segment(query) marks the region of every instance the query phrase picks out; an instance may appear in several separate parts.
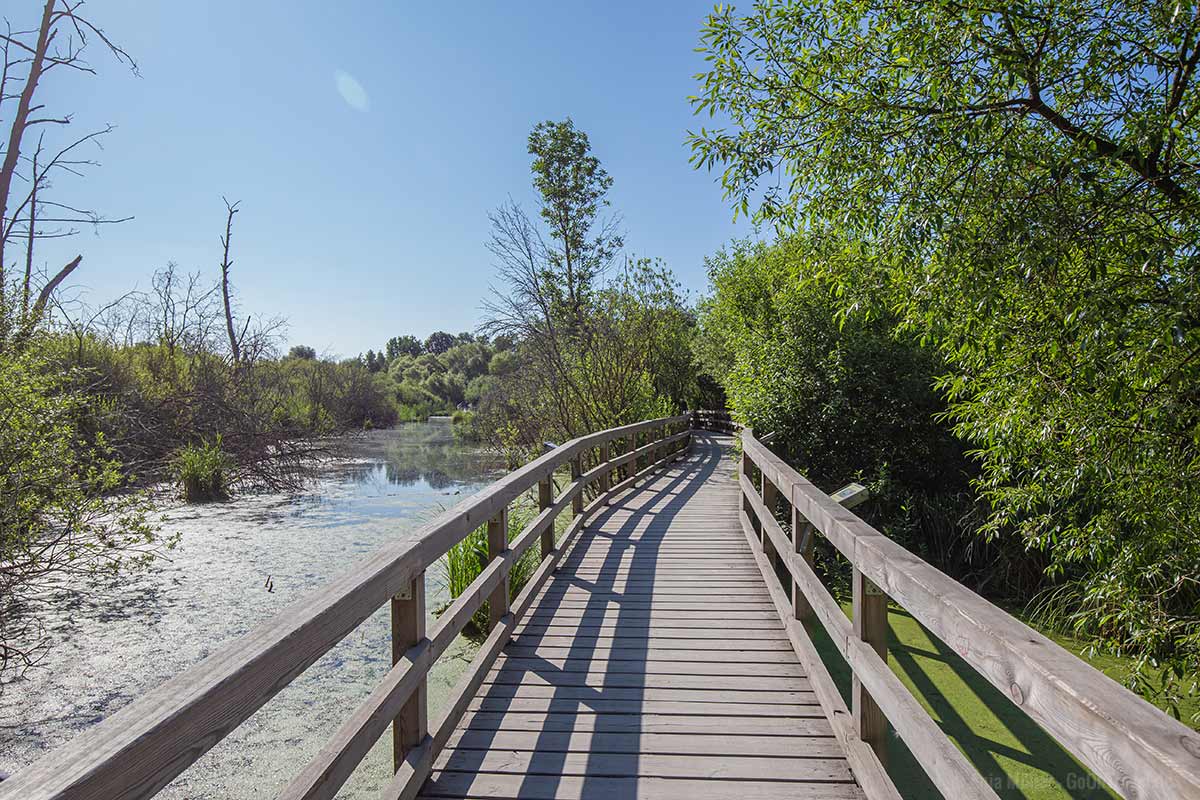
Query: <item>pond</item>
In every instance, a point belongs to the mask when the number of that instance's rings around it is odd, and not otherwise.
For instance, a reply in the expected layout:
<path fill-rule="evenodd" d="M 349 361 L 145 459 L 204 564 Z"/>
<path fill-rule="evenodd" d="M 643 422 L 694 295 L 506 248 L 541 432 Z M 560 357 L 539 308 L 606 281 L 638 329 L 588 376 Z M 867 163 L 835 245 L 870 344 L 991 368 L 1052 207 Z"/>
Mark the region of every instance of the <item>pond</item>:
<path fill-rule="evenodd" d="M 428 421 L 342 439 L 343 458 L 320 467 L 313 483 L 298 495 L 242 495 L 230 503 L 172 508 L 164 512 L 163 530 L 182 534 L 178 546 L 146 571 L 116 582 L 77 586 L 56 600 L 47 625 L 52 646 L 43 661 L 0 693 L 0 770 L 15 772 L 255 626 L 384 545 L 412 535 L 421 524 L 503 474 L 494 460 L 454 441 L 449 423 Z M 163 791 L 164 798 L 240 798 L 278 793 L 391 667 L 389 617 L 386 605 Z M 375 796 L 390 775 L 390 736 L 385 736 L 340 796 Z M 438 708 L 476 649 L 460 638 L 430 676 L 430 708 Z M 430 612 L 446 600 L 444 580 L 436 567 L 427 577 Z"/>

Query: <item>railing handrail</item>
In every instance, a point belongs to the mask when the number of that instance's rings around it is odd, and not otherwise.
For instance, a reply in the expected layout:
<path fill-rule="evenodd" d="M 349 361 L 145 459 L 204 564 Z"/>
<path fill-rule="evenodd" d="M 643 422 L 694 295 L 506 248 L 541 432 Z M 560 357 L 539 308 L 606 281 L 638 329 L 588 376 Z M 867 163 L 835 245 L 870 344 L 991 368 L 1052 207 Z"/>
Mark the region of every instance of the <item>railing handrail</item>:
<path fill-rule="evenodd" d="M 742 431 L 743 457 L 759 469 L 764 479 L 792 505 L 797 525 L 806 522 L 827 538 L 865 579 L 908 611 L 921 624 L 951 648 L 1101 779 L 1126 798 L 1200 797 L 1200 734 L 1174 719 L 1041 634 L 898 545 L 817 488 L 757 440 L 749 427 Z M 745 503 L 818 616 L 823 622 L 854 673 L 874 696 L 866 702 L 921 710 L 907 698 L 877 696 L 880 692 L 907 691 L 857 629 L 850 631 L 851 623 L 788 540 L 750 480 L 742 474 L 741 481 Z M 948 796 L 996 796 L 987 784 L 975 784 L 930 743 L 928 729 L 910 719 L 889 719 L 936 785 Z M 861 599 L 856 585 L 856 610 Z"/>
<path fill-rule="evenodd" d="M 694 427 L 705 429 L 715 429 L 721 432 L 735 434 L 741 431 L 744 426 L 740 423 L 735 421 L 728 410 L 710 409 L 700 409 L 692 412 Z"/>
<path fill-rule="evenodd" d="M 690 412 L 678 416 L 649 420 L 574 438 L 511 472 L 433 519 L 405 541 L 385 546 L 321 588 L 298 599 L 271 618 L 0 784 L 0 797 L 19 796 L 24 800 L 85 796 L 91 799 L 149 797 L 166 785 L 397 594 L 418 583 L 417 578 L 466 535 L 499 516 L 526 491 L 549 480 L 558 468 L 571 463 L 573 482 L 531 525 L 521 536 L 523 548 L 543 535 L 543 555 L 547 554 L 544 532 L 548 524 L 553 538 L 554 515 L 571 502 L 581 527 L 583 489 L 598 479 L 607 490 L 607 473 L 629 463 L 631 474 L 642 457 L 649 461 L 646 471 L 672 457 L 653 459 L 671 445 L 686 440 Z M 580 468 L 580 454 L 599 446 L 606 455 L 609 443 L 624 439 L 632 449 L 584 474 Z M 459 630 L 488 596 L 476 590 L 453 616 Z M 472 587 L 507 582 L 508 563 L 486 570 Z M 633 448 L 637 435 L 661 429 L 662 435 L 639 448 Z M 431 641 L 424 637 L 408 651 L 410 656 Z M 683 425 L 684 431 L 668 436 L 667 429 Z"/>

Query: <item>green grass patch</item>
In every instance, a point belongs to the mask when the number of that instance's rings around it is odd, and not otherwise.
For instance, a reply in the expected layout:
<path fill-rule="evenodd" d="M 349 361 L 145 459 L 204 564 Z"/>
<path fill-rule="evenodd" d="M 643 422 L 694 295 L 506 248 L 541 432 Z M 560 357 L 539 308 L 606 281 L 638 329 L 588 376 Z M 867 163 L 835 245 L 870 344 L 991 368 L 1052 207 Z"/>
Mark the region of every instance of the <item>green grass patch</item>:
<path fill-rule="evenodd" d="M 233 458 L 221 449 L 221 437 L 218 436 L 215 441 L 185 446 L 178 451 L 174 459 L 174 465 L 177 478 L 182 488 L 184 499 L 189 503 L 209 502 L 228 499 L 230 472 L 234 466 Z"/>
<path fill-rule="evenodd" d="M 945 644 L 927 631 L 902 608 L 889 606 L 889 665 L 913 695 L 1004 800 L 1107 800 L 1119 797 L 1078 762 L 1047 733 Z M 893 734 L 889 740 L 889 773 L 904 798 L 923 800 L 940 796 L 903 742 Z M 1049 638 L 1120 683 L 1132 670 L 1132 661 L 1104 654 L 1091 655 L 1087 643 L 1051 632 L 1044 632 Z M 851 697 L 851 672 L 819 624 L 808 626 L 818 650 L 848 705 Z M 1195 698 L 1179 709 L 1185 722 L 1197 711 Z M 849 603 L 843 603 L 843 608 L 849 616 Z"/>
<path fill-rule="evenodd" d="M 462 595 L 482 572 L 489 562 L 486 524 L 476 529 L 448 550 L 445 559 L 445 570 L 448 592 L 452 601 Z M 513 566 L 509 574 L 509 589 L 510 599 L 515 598 L 525 586 L 540 560 L 540 548 L 535 544 L 528 548 Z M 533 519 L 538 512 L 535 500 L 527 494 L 522 496 L 509 507 L 507 538 L 510 544 Z M 464 633 L 473 638 L 478 638 L 486 635 L 489 615 L 488 604 L 484 602 L 464 628 Z M 444 612 L 448 605 L 437 610 L 438 614 Z"/>

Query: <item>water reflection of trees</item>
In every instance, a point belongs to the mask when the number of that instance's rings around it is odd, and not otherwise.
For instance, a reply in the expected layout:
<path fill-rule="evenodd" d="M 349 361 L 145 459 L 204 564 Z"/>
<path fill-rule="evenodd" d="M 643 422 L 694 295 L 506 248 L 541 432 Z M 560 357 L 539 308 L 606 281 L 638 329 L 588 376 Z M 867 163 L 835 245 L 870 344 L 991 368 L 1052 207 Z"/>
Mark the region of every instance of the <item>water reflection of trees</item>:
<path fill-rule="evenodd" d="M 423 470 L 407 466 L 400 466 L 389 462 L 384 465 L 388 482 L 395 485 L 409 486 L 423 479 L 432 489 L 440 490 L 462 481 L 462 479 L 456 479 L 439 469 L 431 469 Z"/>
<path fill-rule="evenodd" d="M 450 426 L 431 426 L 432 430 L 425 430 L 425 426 L 413 426 L 407 430 L 399 429 L 384 438 L 363 441 L 354 449 L 362 460 L 347 467 L 346 475 L 355 483 L 375 483 L 385 481 L 390 485 L 406 487 L 423 482 L 435 490 L 445 490 L 464 483 L 474 482 L 502 466 L 492 457 L 478 450 L 466 447 L 447 437 L 443 431 Z"/>

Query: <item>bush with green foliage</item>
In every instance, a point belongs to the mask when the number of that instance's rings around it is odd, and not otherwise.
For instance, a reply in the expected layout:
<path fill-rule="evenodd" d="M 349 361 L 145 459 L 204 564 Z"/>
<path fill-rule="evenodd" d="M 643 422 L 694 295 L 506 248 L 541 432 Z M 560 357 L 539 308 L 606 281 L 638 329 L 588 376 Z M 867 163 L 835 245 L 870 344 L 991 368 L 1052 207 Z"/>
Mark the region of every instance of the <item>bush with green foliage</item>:
<path fill-rule="evenodd" d="M 1158 675 L 1161 663 L 1179 680 L 1165 691 L 1196 688 L 1200 667 L 1200 480 L 1200 169 L 1200 95 L 1195 68 L 1200 45 L 1200 12 L 1193 6 L 1076 0 L 994 5 L 918 3 L 879 7 L 846 0 L 759 1 L 749 11 L 720 7 L 701 33 L 709 63 L 696 104 L 729 120 L 729 126 L 693 134 L 694 162 L 723 169 L 721 180 L 736 207 L 784 230 L 835 231 L 847 252 L 817 267 L 846 318 L 887 308 L 897 328 L 936 347 L 947 365 L 940 381 L 956 431 L 976 448 L 982 466 L 976 487 L 991 508 L 985 532 L 1015 531 L 1047 557 L 1056 589 L 1041 605 L 1116 651 L 1141 658 L 1140 675 Z M 783 176 L 763 191 L 762 178 Z"/>
<path fill-rule="evenodd" d="M 148 504 L 144 495 L 129 490 L 136 477 L 123 468 L 104 433 L 94 430 L 87 420 L 102 412 L 99 401 L 81 389 L 87 377 L 47 356 L 49 341 L 39 332 L 24 343 L 0 342 L 0 458 L 5 466 L 0 472 L 0 673 L 19 672 L 34 663 L 45 644 L 36 607 L 67 581 L 97 574 L 114 574 L 142 566 L 174 541 L 164 538 L 147 521 Z"/>
<path fill-rule="evenodd" d="M 852 481 L 861 481 L 871 489 L 873 502 L 859 510 L 888 534 L 958 579 L 1003 599 L 1026 598 L 1041 586 L 1040 562 L 1010 540 L 982 543 L 978 529 L 985 514 L 970 485 L 979 472 L 945 418 L 946 404 L 933 385 L 945 368 L 937 352 L 893 331 L 894 321 L 885 311 L 871 319 L 841 319 L 830 291 L 812 277 L 837 244 L 798 234 L 773 245 L 737 243 L 707 261 L 713 295 L 702 303 L 697 348 L 705 368 L 721 382 L 736 418 L 763 433 L 776 433 L 774 448 L 818 486 L 829 493 Z M 994 580 L 998 570 L 1006 577 L 1003 582 Z"/>
<path fill-rule="evenodd" d="M 184 447 L 176 455 L 174 461 L 176 476 L 186 501 L 190 503 L 210 502 L 228 499 L 235 461 L 221 449 L 221 439 L 219 435 L 214 442 L 204 442 Z"/>

